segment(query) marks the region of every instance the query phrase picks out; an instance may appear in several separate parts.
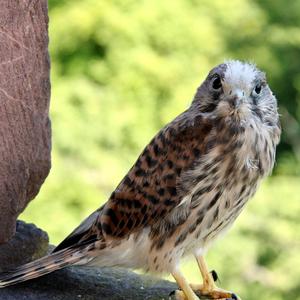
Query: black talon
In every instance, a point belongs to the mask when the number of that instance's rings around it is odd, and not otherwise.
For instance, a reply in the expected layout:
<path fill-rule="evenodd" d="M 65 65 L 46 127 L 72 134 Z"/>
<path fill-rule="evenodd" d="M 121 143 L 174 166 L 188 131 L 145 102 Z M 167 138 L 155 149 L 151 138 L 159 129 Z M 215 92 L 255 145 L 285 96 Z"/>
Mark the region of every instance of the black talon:
<path fill-rule="evenodd" d="M 182 289 L 172 290 L 169 294 L 169 297 L 175 296 L 176 292 L 177 290 L 182 291 L 180 290 Z"/>
<path fill-rule="evenodd" d="M 219 278 L 217 272 L 214 270 L 213 270 L 210 272 L 215 283 Z"/>

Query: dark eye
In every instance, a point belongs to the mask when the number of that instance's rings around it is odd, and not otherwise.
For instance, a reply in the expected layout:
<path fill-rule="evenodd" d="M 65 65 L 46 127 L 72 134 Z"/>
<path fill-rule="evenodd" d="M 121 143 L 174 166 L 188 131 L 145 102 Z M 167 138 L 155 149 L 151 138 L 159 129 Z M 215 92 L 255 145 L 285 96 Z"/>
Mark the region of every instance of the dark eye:
<path fill-rule="evenodd" d="M 215 90 L 219 90 L 222 86 L 221 80 L 220 76 L 216 74 L 213 79 L 212 86 L 213 89 Z"/>
<path fill-rule="evenodd" d="M 260 84 L 256 85 L 256 86 L 254 90 L 255 94 L 258 94 L 256 95 L 260 94 L 261 90 L 261 88 L 262 88 Z"/>

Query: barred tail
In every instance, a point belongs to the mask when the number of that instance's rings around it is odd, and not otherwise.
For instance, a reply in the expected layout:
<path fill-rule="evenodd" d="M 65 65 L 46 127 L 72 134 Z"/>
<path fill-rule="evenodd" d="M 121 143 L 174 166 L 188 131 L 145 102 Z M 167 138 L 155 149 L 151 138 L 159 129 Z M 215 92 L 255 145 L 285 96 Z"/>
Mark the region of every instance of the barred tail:
<path fill-rule="evenodd" d="M 2 288 L 22 282 L 45 275 L 56 270 L 61 269 L 65 267 L 79 262 L 85 258 L 88 251 L 87 244 L 83 247 L 67 248 L 37 260 L 21 266 L 13 270 L 6 272 L 0 274 L 0 288 Z"/>

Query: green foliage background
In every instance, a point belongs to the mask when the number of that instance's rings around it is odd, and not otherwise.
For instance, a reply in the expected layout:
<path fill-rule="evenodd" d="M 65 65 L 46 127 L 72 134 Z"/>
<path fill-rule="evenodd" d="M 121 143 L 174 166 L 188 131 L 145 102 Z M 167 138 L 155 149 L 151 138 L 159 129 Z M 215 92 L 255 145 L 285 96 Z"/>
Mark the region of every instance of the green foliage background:
<path fill-rule="evenodd" d="M 213 66 L 229 58 L 250 60 L 266 71 L 271 86 L 279 101 L 282 118 L 283 132 L 275 175 L 265 183 L 228 235 L 214 246 L 208 256 L 209 265 L 217 270 L 223 287 L 234 290 L 247 300 L 262 299 L 300 299 L 300 244 L 299 240 L 300 142 L 300 0 L 266 0 L 234 0 L 230 1 L 214 0 L 151 0 L 49 0 L 50 28 L 50 51 L 52 63 L 52 91 L 51 114 L 53 130 L 52 170 L 38 197 L 30 205 L 22 217 L 48 231 L 52 243 L 57 243 L 77 225 L 81 220 L 104 202 L 135 160 L 138 154 L 160 128 L 188 106 L 198 85 Z M 189 262 L 185 265 L 185 271 L 190 280 L 196 282 L 201 280 L 195 263 Z"/>

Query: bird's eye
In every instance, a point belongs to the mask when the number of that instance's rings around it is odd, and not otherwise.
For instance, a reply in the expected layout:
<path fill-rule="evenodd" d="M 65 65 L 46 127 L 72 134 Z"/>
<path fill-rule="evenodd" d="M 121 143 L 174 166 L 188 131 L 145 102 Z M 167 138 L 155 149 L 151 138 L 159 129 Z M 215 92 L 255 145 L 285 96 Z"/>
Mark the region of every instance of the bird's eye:
<path fill-rule="evenodd" d="M 219 90 L 222 86 L 221 80 L 220 76 L 216 74 L 216 76 L 215 74 L 212 82 L 212 88 L 215 90 Z"/>
<path fill-rule="evenodd" d="M 259 95 L 261 91 L 262 87 L 261 84 L 257 84 L 253 92 L 254 95 Z"/>

